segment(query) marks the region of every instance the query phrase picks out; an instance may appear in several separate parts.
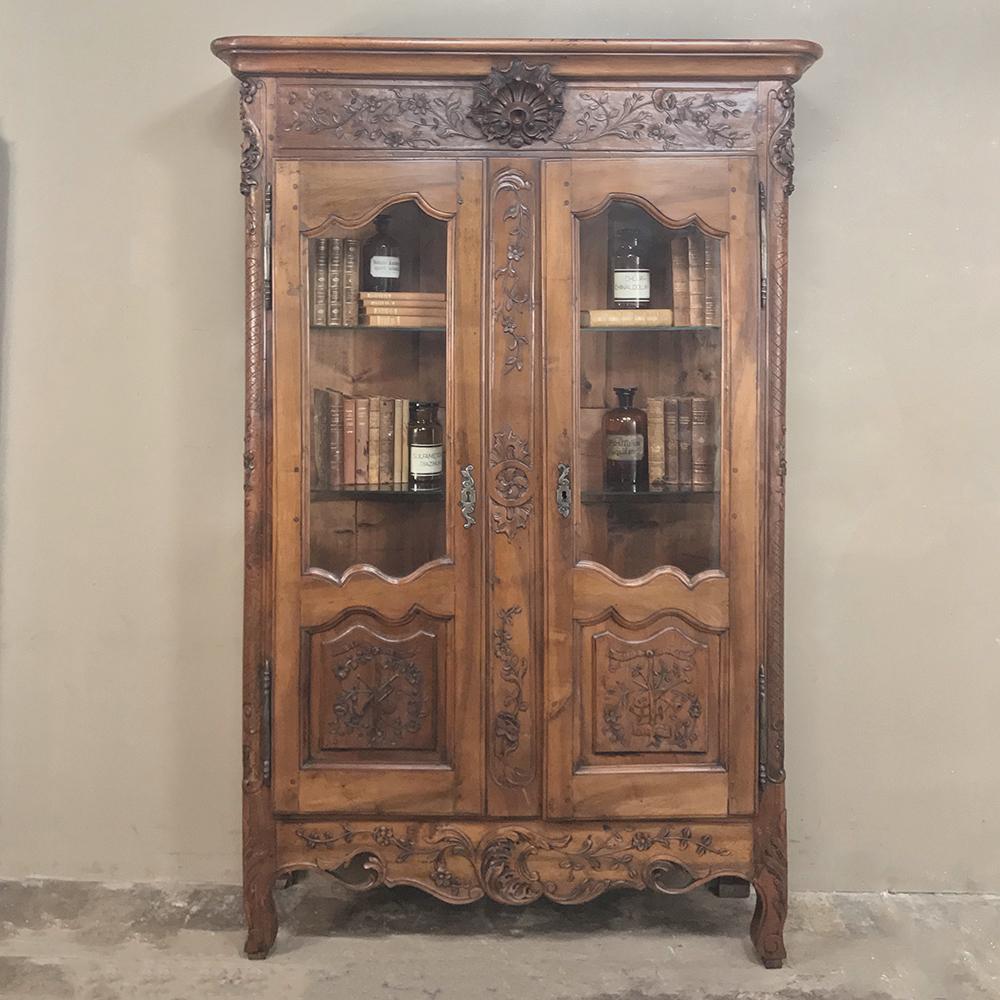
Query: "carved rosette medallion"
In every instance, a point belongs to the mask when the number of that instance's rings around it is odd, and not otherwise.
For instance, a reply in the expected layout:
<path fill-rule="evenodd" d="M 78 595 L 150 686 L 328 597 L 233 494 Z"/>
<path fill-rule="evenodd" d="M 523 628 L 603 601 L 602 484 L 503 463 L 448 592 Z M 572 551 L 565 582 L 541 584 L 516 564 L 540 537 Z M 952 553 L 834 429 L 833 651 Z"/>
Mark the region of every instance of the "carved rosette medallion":
<path fill-rule="evenodd" d="M 611 888 L 653 888 L 669 893 L 688 891 L 727 870 L 731 850 L 715 843 L 713 836 L 686 826 L 613 827 L 607 824 L 598 832 L 557 834 L 514 826 L 500 826 L 478 831 L 447 825 L 381 823 L 367 828 L 342 824 L 317 827 L 298 827 L 293 831 L 303 859 L 295 867 L 310 865 L 334 874 L 353 857 L 364 857 L 367 880 L 355 888 L 369 889 L 378 885 L 413 884 L 446 901 L 471 901 L 485 895 L 498 902 L 523 906 L 542 897 L 564 904 L 587 902 Z"/>
<path fill-rule="evenodd" d="M 468 116 L 480 130 L 485 138 L 513 148 L 519 148 L 550 139 L 562 120 L 564 113 L 563 98 L 564 84 L 552 76 L 548 65 L 531 66 L 515 58 L 505 71 L 494 67 L 487 77 L 475 85 L 472 104 Z"/>
<path fill-rule="evenodd" d="M 517 532 L 526 526 L 533 511 L 530 474 L 531 466 L 530 448 L 527 441 L 522 438 L 508 425 L 492 435 L 489 459 L 492 476 L 492 503 L 491 517 L 494 533 L 505 534 L 510 541 Z"/>

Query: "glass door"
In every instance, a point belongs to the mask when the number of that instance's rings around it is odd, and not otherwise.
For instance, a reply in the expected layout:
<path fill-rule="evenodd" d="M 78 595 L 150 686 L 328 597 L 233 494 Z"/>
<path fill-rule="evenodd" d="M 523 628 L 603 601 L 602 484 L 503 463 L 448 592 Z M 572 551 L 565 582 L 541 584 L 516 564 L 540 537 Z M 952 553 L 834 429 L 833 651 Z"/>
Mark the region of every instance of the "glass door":
<path fill-rule="evenodd" d="M 755 593 L 758 537 L 756 352 L 758 256 L 755 163 L 747 158 L 711 158 L 554 161 L 544 167 L 548 470 L 555 490 L 547 517 L 547 593 L 548 815 L 561 817 L 718 816 L 753 811 L 757 634 Z"/>
<path fill-rule="evenodd" d="M 468 505 L 468 484 L 480 467 L 481 162 L 421 161 L 279 162 L 274 186 L 275 468 L 276 659 L 275 666 L 275 797 L 280 810 L 439 814 L 480 811 L 483 794 L 479 672 L 468 667 L 479 661 L 481 532 Z"/>

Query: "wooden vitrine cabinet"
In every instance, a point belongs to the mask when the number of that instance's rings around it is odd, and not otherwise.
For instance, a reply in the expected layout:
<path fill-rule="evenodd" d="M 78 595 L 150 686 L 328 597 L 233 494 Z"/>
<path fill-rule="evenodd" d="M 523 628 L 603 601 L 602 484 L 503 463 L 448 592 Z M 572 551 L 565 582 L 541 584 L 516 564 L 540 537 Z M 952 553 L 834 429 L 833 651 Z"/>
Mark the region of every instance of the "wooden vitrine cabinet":
<path fill-rule="evenodd" d="M 279 875 L 319 868 L 357 886 L 413 884 L 448 902 L 584 902 L 615 886 L 682 892 L 706 884 L 756 887 L 752 940 L 765 965 L 781 965 L 787 894 L 783 751 L 782 569 L 787 202 L 792 190 L 793 83 L 822 52 L 803 41 L 621 41 L 224 38 L 212 46 L 240 80 L 241 190 L 245 198 L 247 367 L 244 811 L 247 954 L 264 958 L 277 934 L 272 889 Z"/>

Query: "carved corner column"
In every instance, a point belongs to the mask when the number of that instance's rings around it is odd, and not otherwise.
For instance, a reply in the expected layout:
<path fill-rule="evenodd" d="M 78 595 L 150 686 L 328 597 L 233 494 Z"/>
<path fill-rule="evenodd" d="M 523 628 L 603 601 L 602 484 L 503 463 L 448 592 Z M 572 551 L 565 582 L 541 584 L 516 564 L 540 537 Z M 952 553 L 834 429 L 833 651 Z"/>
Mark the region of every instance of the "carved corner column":
<path fill-rule="evenodd" d="M 486 619 L 489 631 L 487 706 L 487 814 L 494 816 L 528 816 L 540 814 L 540 617 L 541 493 L 538 434 L 540 383 L 537 325 L 539 167 L 536 161 L 496 159 L 490 161 L 488 215 L 488 289 L 486 355 L 488 379 L 487 458 L 483 489 L 488 498 Z"/>
<path fill-rule="evenodd" d="M 766 87 L 769 143 L 766 176 L 767 299 L 765 304 L 766 326 L 766 428 L 765 457 L 767 500 L 764 595 L 765 605 L 765 724 L 760 775 L 760 794 L 755 827 L 754 878 L 757 902 L 751 928 L 753 944 L 766 967 L 778 968 L 785 958 L 783 935 L 788 903 L 784 752 L 784 569 L 786 352 L 788 229 L 788 201 L 793 189 L 793 159 L 794 93 L 791 83 L 784 81 Z"/>
<path fill-rule="evenodd" d="M 244 658 L 243 669 L 243 745 L 244 903 L 248 934 L 245 949 L 249 958 L 264 958 L 272 947 L 278 928 L 272 892 L 275 870 L 275 830 L 271 807 L 268 736 L 270 631 L 266 610 L 269 606 L 268 579 L 267 412 L 268 383 L 264 288 L 265 169 L 262 141 L 265 89 L 262 80 L 247 77 L 240 82 L 240 119 L 242 134 L 240 190 L 245 200 L 245 335 L 246 367 L 244 478 L 245 518 Z"/>

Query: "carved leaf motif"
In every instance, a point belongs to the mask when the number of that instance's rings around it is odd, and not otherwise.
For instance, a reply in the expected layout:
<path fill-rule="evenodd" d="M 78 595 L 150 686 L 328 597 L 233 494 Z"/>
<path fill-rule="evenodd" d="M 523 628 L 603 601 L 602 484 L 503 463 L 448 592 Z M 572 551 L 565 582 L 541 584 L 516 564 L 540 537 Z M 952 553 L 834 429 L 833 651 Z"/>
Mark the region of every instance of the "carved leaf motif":
<path fill-rule="evenodd" d="M 519 655 L 513 647 L 514 636 L 511 630 L 514 619 L 522 613 L 521 607 L 517 605 L 497 610 L 498 625 L 493 632 L 493 655 L 499 666 L 499 677 L 505 688 L 500 710 L 494 718 L 494 776 L 499 783 L 509 787 L 519 787 L 531 782 L 533 775 L 532 769 L 519 767 L 514 764 L 514 758 L 520 746 L 520 717 L 529 707 L 525 694 L 525 686 L 529 668 L 528 658 Z"/>

